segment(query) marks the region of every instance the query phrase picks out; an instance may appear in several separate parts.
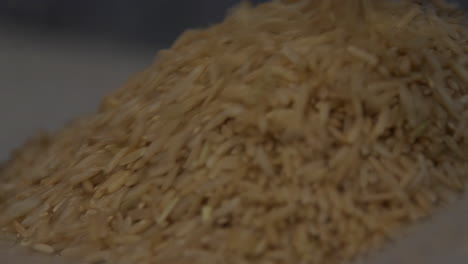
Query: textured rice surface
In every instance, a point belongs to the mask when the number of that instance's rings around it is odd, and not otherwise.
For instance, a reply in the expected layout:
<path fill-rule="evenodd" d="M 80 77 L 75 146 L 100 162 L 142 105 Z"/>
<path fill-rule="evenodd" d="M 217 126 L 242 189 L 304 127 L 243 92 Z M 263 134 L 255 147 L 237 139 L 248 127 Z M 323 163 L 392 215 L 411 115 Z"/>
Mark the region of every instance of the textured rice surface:
<path fill-rule="evenodd" d="M 101 108 L 96 114 L 78 119 L 53 135 L 38 135 L 17 152 L 0 172 L 0 213 L 1 238 L 18 241 L 40 252 L 80 257 L 90 262 L 137 263 L 344 263 L 381 245 L 384 241 L 396 237 L 403 226 L 427 216 L 437 206 L 451 201 L 465 189 L 467 180 L 468 64 L 468 37 L 462 14 L 438 1 L 436 6 L 422 5 L 416 1 L 324 0 L 265 4 L 254 8 L 247 6 L 238 7 L 222 24 L 207 29 L 187 32 L 178 39 L 171 49 L 162 51 L 152 66 L 102 101 Z"/>

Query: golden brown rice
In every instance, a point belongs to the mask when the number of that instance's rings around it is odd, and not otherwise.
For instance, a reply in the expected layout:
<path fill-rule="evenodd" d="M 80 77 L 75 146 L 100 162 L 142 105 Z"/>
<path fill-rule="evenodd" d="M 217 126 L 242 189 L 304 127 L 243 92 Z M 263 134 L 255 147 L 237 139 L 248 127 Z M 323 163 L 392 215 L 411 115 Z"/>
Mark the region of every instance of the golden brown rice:
<path fill-rule="evenodd" d="M 439 205 L 450 202 L 466 188 L 468 176 L 468 136 L 466 132 L 468 112 L 468 38 L 466 20 L 459 11 L 441 1 L 433 5 L 419 1 L 349 0 L 275 1 L 254 7 L 245 4 L 233 10 L 223 23 L 201 30 L 192 30 L 183 34 L 170 49 L 161 51 L 153 65 L 104 99 L 98 113 L 78 119 L 61 130 L 49 135 L 38 135 L 17 151 L 0 172 L 0 238 L 16 235 L 19 242 L 41 252 L 82 258 L 89 262 L 128 263 L 318 263 L 323 264 L 344 263 L 382 246 L 385 240 L 397 238 L 403 226 L 427 216 Z"/>

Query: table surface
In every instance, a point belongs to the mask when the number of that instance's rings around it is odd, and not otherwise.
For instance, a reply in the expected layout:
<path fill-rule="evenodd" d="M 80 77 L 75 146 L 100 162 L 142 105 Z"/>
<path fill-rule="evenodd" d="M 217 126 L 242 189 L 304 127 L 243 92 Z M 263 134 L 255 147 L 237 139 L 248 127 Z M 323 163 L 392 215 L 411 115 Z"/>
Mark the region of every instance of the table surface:
<path fill-rule="evenodd" d="M 155 51 L 146 50 L 107 43 L 99 41 L 47 35 L 0 29 L 0 119 L 2 123 L 0 131 L 0 161 L 5 160 L 13 149 L 21 145 L 24 140 L 39 130 L 53 130 L 62 126 L 64 122 L 78 115 L 91 112 L 95 110 L 101 96 L 117 88 L 132 74 L 141 70 L 152 61 Z M 407 236 L 390 245 L 382 252 L 365 261 L 365 263 L 388 264 L 416 264 L 420 263 L 429 264 L 447 263 L 456 264 L 468 263 L 468 196 L 460 202 L 442 210 L 426 223 L 416 226 L 409 231 Z M 19 248 L 3 244 L 0 248 L 0 263 L 7 264 L 52 263 L 71 263 L 59 258 L 50 259 Z"/>

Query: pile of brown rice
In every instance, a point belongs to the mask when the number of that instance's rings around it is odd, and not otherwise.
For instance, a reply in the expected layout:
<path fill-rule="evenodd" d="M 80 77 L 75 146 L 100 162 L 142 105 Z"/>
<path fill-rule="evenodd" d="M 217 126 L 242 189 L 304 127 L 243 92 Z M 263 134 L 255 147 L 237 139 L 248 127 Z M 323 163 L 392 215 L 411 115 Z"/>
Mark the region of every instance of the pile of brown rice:
<path fill-rule="evenodd" d="M 430 214 L 434 208 L 449 201 L 465 189 L 468 177 L 468 35 L 463 13 L 438 0 L 434 6 L 416 1 L 350 0 L 304 0 L 291 3 L 272 2 L 255 7 L 244 5 L 232 11 L 223 23 L 207 29 L 189 31 L 182 35 L 170 49 L 161 51 L 153 65 L 119 90 L 105 98 L 97 114 L 78 119 L 54 134 L 37 136 L 16 153 L 0 174 L 0 225 L 4 239 L 10 237 L 39 251 L 83 258 L 90 262 L 129 263 L 202 263 L 206 264 L 277 263 L 344 263 L 377 247 L 397 234 L 401 227 Z"/>

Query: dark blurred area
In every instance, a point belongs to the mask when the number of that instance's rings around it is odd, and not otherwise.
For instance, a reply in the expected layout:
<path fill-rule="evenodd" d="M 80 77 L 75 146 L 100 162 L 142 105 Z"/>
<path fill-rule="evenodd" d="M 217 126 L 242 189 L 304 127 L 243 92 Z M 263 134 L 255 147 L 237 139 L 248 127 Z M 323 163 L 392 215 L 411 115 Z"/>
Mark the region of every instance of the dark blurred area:
<path fill-rule="evenodd" d="M 70 32 L 85 34 L 95 34 L 121 41 L 155 43 L 166 46 L 174 40 L 180 33 L 189 28 L 206 26 L 222 20 L 228 9 L 242 1 L 239 0 L 141 0 L 137 1 L 121 0 L 102 0 L 98 1 L 92 0 L 69 1 L 59 0 L 0 0 L 0 23 L 31 28 L 38 30 L 44 30 L 57 33 Z M 261 0 L 255 0 L 251 3 L 266 2 Z"/>
<path fill-rule="evenodd" d="M 122 41 L 134 43 L 167 46 L 181 33 L 188 28 L 201 27 L 220 22 L 230 8 L 243 0 L 138 0 L 134 1 L 124 0 L 83 0 L 77 1 L 55 0 L 0 0 L 0 24 L 25 27 L 30 29 L 50 32 L 58 34 L 72 32 L 76 34 L 96 35 L 116 41 Z M 455 2 L 464 8 L 468 8 L 468 0 L 451 0 L 447 2 Z M 250 0 L 251 3 L 256 4 L 268 1 L 266 0 Z M 438 0 L 425 0 L 429 1 L 440 1 Z"/>

